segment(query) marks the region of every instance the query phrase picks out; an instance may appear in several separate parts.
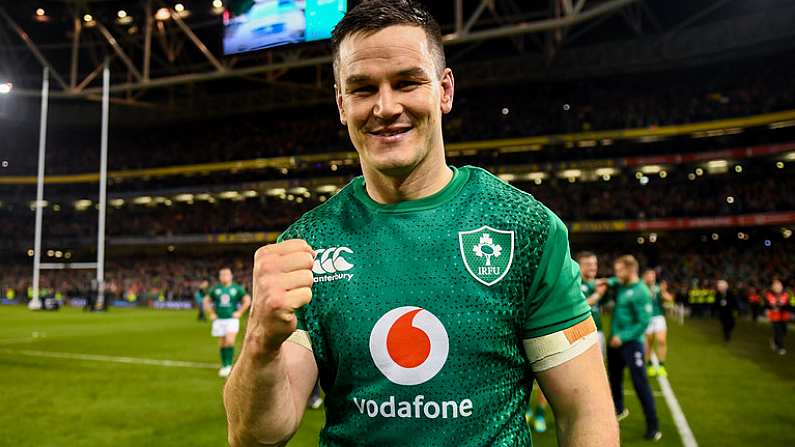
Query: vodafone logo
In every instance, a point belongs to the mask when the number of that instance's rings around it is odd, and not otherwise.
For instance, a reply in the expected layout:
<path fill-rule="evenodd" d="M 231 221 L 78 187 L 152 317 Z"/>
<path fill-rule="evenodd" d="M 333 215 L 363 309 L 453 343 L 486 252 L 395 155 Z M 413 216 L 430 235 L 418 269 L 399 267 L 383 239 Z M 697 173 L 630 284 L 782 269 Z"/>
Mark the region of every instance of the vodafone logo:
<path fill-rule="evenodd" d="M 430 312 L 422 308 L 413 306 L 404 306 L 389 311 L 377 321 L 371 333 L 369 347 L 375 365 L 384 376 L 392 382 L 399 385 L 418 385 L 426 382 L 435 376 L 443 367 L 448 357 L 449 347 L 448 335 L 440 320 Z"/>

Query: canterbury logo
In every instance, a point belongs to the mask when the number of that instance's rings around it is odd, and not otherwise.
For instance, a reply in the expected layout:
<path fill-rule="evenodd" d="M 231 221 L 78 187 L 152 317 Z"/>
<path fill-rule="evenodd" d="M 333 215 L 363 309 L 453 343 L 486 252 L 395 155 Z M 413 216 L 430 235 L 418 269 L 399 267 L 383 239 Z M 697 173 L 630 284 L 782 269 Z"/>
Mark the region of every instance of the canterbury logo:
<path fill-rule="evenodd" d="M 353 251 L 347 247 L 333 247 L 326 249 L 320 249 L 316 250 L 316 255 L 312 270 L 316 274 L 330 274 L 347 271 L 355 267 L 342 256 L 344 254 L 353 254 Z"/>

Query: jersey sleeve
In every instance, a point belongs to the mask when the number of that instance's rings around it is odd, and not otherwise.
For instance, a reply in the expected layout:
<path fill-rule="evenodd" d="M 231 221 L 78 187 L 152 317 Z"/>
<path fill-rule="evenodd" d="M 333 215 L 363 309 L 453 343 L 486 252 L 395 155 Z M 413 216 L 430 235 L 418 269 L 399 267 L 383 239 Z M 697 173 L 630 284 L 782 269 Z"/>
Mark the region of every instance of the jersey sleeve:
<path fill-rule="evenodd" d="M 631 311 L 635 316 L 634 323 L 621 328 L 615 335 L 623 342 L 640 339 L 643 335 L 648 326 L 652 316 L 653 308 L 651 294 L 646 286 L 635 289 L 639 292 L 634 294 L 629 304 Z"/>
<path fill-rule="evenodd" d="M 590 314 L 590 308 L 585 300 L 581 287 L 581 278 L 578 264 L 571 258 L 567 230 L 562 221 L 553 213 L 547 209 L 550 219 L 549 229 L 539 264 L 526 297 L 525 315 L 522 327 L 524 339 L 539 337 L 567 329 L 587 319 Z"/>

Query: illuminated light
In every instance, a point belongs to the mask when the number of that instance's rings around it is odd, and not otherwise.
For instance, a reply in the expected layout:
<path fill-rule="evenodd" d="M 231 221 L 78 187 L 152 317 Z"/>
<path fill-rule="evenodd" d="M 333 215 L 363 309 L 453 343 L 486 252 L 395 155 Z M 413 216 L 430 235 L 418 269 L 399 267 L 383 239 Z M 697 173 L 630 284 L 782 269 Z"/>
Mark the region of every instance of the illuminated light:
<path fill-rule="evenodd" d="M 287 200 L 292 201 L 296 198 L 295 197 L 293 194 L 288 194 L 287 196 Z"/>
<path fill-rule="evenodd" d="M 53 207 L 53 211 L 57 212 L 61 210 L 61 206 L 58 204 L 54 204 Z"/>
<path fill-rule="evenodd" d="M 569 111 L 571 107 L 570 106 L 569 104 L 563 104 L 563 106 L 562 107 L 564 111 Z"/>
<path fill-rule="evenodd" d="M 8 166 L 9 164 L 7 160 L 3 160 L 1 164 L 3 168 L 9 167 Z"/>
<path fill-rule="evenodd" d="M 284 175 L 288 174 L 289 170 L 287 168 L 283 168 L 279 171 Z"/>
<path fill-rule="evenodd" d="M 510 112 L 509 108 L 505 107 L 501 109 L 501 113 L 503 116 L 507 116 Z"/>
<path fill-rule="evenodd" d="M 659 177 L 664 179 L 665 178 L 668 176 L 667 171 L 663 170 L 659 172 Z"/>
<path fill-rule="evenodd" d="M 511 182 L 515 180 L 516 179 L 516 175 L 514 174 L 501 174 L 500 173 L 499 178 L 506 182 Z"/>
<path fill-rule="evenodd" d="M 193 201 L 194 197 L 194 195 L 189 193 L 184 193 L 180 194 L 177 194 L 173 199 L 179 202 L 189 202 Z"/>
<path fill-rule="evenodd" d="M 282 200 L 286 200 L 286 194 L 282 194 L 277 197 Z"/>
<path fill-rule="evenodd" d="M 75 201 L 74 205 L 76 209 L 80 210 L 84 210 L 92 206 L 92 201 L 88 199 L 82 199 L 80 200 Z"/>
<path fill-rule="evenodd" d="M 153 201 L 152 197 L 148 196 L 140 196 L 142 197 L 137 197 L 133 199 L 133 203 L 141 205 L 144 205 L 152 203 Z"/>
<path fill-rule="evenodd" d="M 224 7 L 223 6 L 223 4 L 222 0 L 213 0 L 212 5 L 215 9 Z"/>
<path fill-rule="evenodd" d="M 85 14 L 83 17 L 84 22 L 88 23 L 93 22 L 93 18 L 92 15 L 88 14 Z"/>
<path fill-rule="evenodd" d="M 52 257 L 54 256 L 54 250 L 48 250 L 47 252 L 47 256 Z"/>
<path fill-rule="evenodd" d="M 209 197 L 207 200 L 207 202 L 212 204 L 215 203 L 216 203 L 216 199 L 212 197 Z"/>
<path fill-rule="evenodd" d="M 301 203 L 305 200 L 301 197 L 297 197 L 295 200 L 295 202 L 300 204 Z"/>
<path fill-rule="evenodd" d="M 3 82 L 5 83 L 0 83 L 0 94 L 9 94 L 13 88 L 13 84 L 10 82 Z"/>
<path fill-rule="evenodd" d="M 648 238 L 649 242 L 652 243 L 656 243 L 658 237 L 657 233 L 651 233 Z"/>
<path fill-rule="evenodd" d="M 209 201 L 214 200 L 210 194 L 206 193 L 202 193 L 195 195 L 195 199 L 198 200 Z"/>
<path fill-rule="evenodd" d="M 702 176 L 704 173 L 703 169 L 699 168 L 698 167 L 695 171 L 695 174 L 699 176 Z"/>
<path fill-rule="evenodd" d="M 161 21 L 169 20 L 171 15 L 169 10 L 167 9 L 169 8 L 159 8 L 155 14 L 155 19 Z"/>
<path fill-rule="evenodd" d="M 222 199 L 231 199 L 235 198 L 239 196 L 239 193 L 236 191 L 225 191 L 218 194 L 218 197 Z"/>
<path fill-rule="evenodd" d="M 296 187 L 289 189 L 288 192 L 295 195 L 302 195 L 308 191 L 307 188 L 303 187 Z"/>
<path fill-rule="evenodd" d="M 174 7 L 174 11 L 182 13 L 185 9 L 184 5 L 181 3 L 176 3 Z"/>
<path fill-rule="evenodd" d="M 767 126 L 771 129 L 777 129 L 782 128 L 791 127 L 795 126 L 795 120 L 789 120 L 785 121 L 781 121 L 772 123 Z"/>
<path fill-rule="evenodd" d="M 772 242 L 768 239 L 764 241 L 764 246 L 766 247 L 770 247 L 772 244 Z"/>
<path fill-rule="evenodd" d="M 320 193 L 333 193 L 337 191 L 338 187 L 335 185 L 327 184 L 329 185 L 323 185 L 316 187 L 316 191 Z"/>
<path fill-rule="evenodd" d="M 599 168 L 594 171 L 597 176 L 610 176 L 615 174 L 618 172 L 616 168 Z"/>
<path fill-rule="evenodd" d="M 73 256 L 72 255 L 70 251 L 69 253 L 68 251 L 64 253 L 64 258 L 69 259 Z"/>
<path fill-rule="evenodd" d="M 310 192 L 306 192 L 302 195 L 306 198 L 307 198 L 311 197 L 311 193 Z"/>
<path fill-rule="evenodd" d="M 644 176 L 643 172 L 638 171 L 635 175 L 636 179 L 640 179 Z"/>
<path fill-rule="evenodd" d="M 154 203 L 161 204 L 165 204 L 168 200 L 167 198 L 160 196 L 153 198 Z"/>
<path fill-rule="evenodd" d="M 715 241 L 719 240 L 719 235 L 716 233 L 712 233 L 711 238 L 714 242 Z"/>
<path fill-rule="evenodd" d="M 643 143 L 651 143 L 656 142 L 663 141 L 667 138 L 666 137 L 656 136 L 645 136 L 640 138 L 636 141 Z"/>
<path fill-rule="evenodd" d="M 566 179 L 570 182 L 568 183 L 572 183 L 576 182 L 576 177 L 569 177 Z"/>
<path fill-rule="evenodd" d="M 338 169 L 338 168 L 337 164 L 331 164 L 331 167 L 330 167 L 332 171 L 337 171 Z"/>
<path fill-rule="evenodd" d="M 726 202 L 729 204 L 733 204 L 735 200 L 733 196 L 729 196 L 726 198 Z"/>
<path fill-rule="evenodd" d="M 741 165 L 736 165 L 734 168 L 735 172 L 738 173 L 742 173 L 743 169 Z"/>
<path fill-rule="evenodd" d="M 322 203 L 326 201 L 328 199 L 324 196 L 320 196 L 319 199 L 320 202 Z"/>
<path fill-rule="evenodd" d="M 648 165 L 641 167 L 640 171 L 644 174 L 657 174 L 662 171 L 662 167 L 659 165 Z"/>
<path fill-rule="evenodd" d="M 249 198 L 257 197 L 258 193 L 257 191 L 253 190 L 247 190 L 242 193 L 243 198 L 244 197 Z"/>
<path fill-rule="evenodd" d="M 793 231 L 788 228 L 783 228 L 782 230 L 782 234 L 783 238 L 787 239 L 791 237 L 793 233 Z"/>
<path fill-rule="evenodd" d="M 168 252 L 174 252 L 175 250 L 175 246 L 173 245 L 169 245 L 167 248 Z"/>
<path fill-rule="evenodd" d="M 645 243 L 645 238 L 643 237 L 638 237 L 637 239 L 637 243 L 641 245 Z"/>
<path fill-rule="evenodd" d="M 542 180 L 547 178 L 547 174 L 543 172 L 533 172 L 526 174 L 526 178 L 529 180 Z"/>
<path fill-rule="evenodd" d="M 602 176 L 602 179 L 605 181 L 609 181 L 611 180 L 611 176 L 612 175 L 606 174 Z"/>
<path fill-rule="evenodd" d="M 121 19 L 126 18 L 127 16 L 127 14 L 125 10 L 119 10 L 117 13 L 117 17 Z"/>
<path fill-rule="evenodd" d="M 35 12 L 36 15 L 42 17 L 40 16 L 45 16 L 45 10 L 42 8 L 37 8 Z"/>
<path fill-rule="evenodd" d="M 783 169 L 784 167 L 784 163 L 780 161 L 776 163 L 776 167 L 780 169 Z"/>
<path fill-rule="evenodd" d="M 283 188 L 272 188 L 266 191 L 266 195 L 271 196 L 283 196 L 286 192 L 287 191 Z"/>
<path fill-rule="evenodd" d="M 645 176 L 643 176 L 639 179 L 639 183 L 644 186 L 648 184 L 649 182 L 649 177 Z"/>
<path fill-rule="evenodd" d="M 688 175 L 688 179 L 692 181 L 693 180 L 695 180 L 696 176 L 694 173 L 689 173 Z"/>
<path fill-rule="evenodd" d="M 169 207 L 173 205 L 173 202 L 171 200 L 167 199 L 162 203 L 166 206 L 170 206 Z"/>
<path fill-rule="evenodd" d="M 560 176 L 564 178 L 576 178 L 581 176 L 583 172 L 579 169 L 569 169 L 567 170 L 561 171 Z"/>
<path fill-rule="evenodd" d="M 603 139 L 602 138 L 601 143 L 604 146 L 608 146 L 613 144 L 613 140 L 611 139 Z"/>
<path fill-rule="evenodd" d="M 584 148 L 585 147 L 595 147 L 598 143 L 594 140 L 582 140 L 577 143 L 578 147 Z"/>
<path fill-rule="evenodd" d="M 111 199 L 109 202 L 111 206 L 116 207 L 122 207 L 125 203 L 124 199 L 118 198 L 116 199 Z"/>
<path fill-rule="evenodd" d="M 727 160 L 712 160 L 707 163 L 707 167 L 712 169 L 719 168 L 725 168 L 729 165 Z"/>
<path fill-rule="evenodd" d="M 55 251 L 55 256 L 56 258 L 60 258 L 63 257 L 63 253 L 60 251 Z"/>
<path fill-rule="evenodd" d="M 31 249 L 27 250 L 28 257 L 29 255 L 30 257 L 34 256 L 34 250 L 32 249 Z"/>
<path fill-rule="evenodd" d="M 534 179 L 534 183 L 537 185 L 538 185 L 542 184 L 543 180 L 544 179 L 539 178 L 535 178 L 537 179 Z"/>

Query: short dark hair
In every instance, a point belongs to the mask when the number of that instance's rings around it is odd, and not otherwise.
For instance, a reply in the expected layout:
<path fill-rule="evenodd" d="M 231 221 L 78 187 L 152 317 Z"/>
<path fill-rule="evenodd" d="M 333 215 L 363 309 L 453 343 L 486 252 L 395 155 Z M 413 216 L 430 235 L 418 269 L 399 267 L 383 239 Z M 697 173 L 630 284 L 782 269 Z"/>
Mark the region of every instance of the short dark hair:
<path fill-rule="evenodd" d="M 579 261 L 584 258 L 596 257 L 595 253 L 594 253 L 590 251 L 581 251 L 576 254 L 576 260 Z"/>
<path fill-rule="evenodd" d="M 423 4 L 413 0 L 364 0 L 346 13 L 339 23 L 334 28 L 331 39 L 335 79 L 339 82 L 338 76 L 339 50 L 341 44 L 346 37 L 356 34 L 371 35 L 387 27 L 400 25 L 415 26 L 422 28 L 427 36 L 430 50 L 433 54 L 438 76 L 440 76 L 446 65 L 440 26 Z"/>

